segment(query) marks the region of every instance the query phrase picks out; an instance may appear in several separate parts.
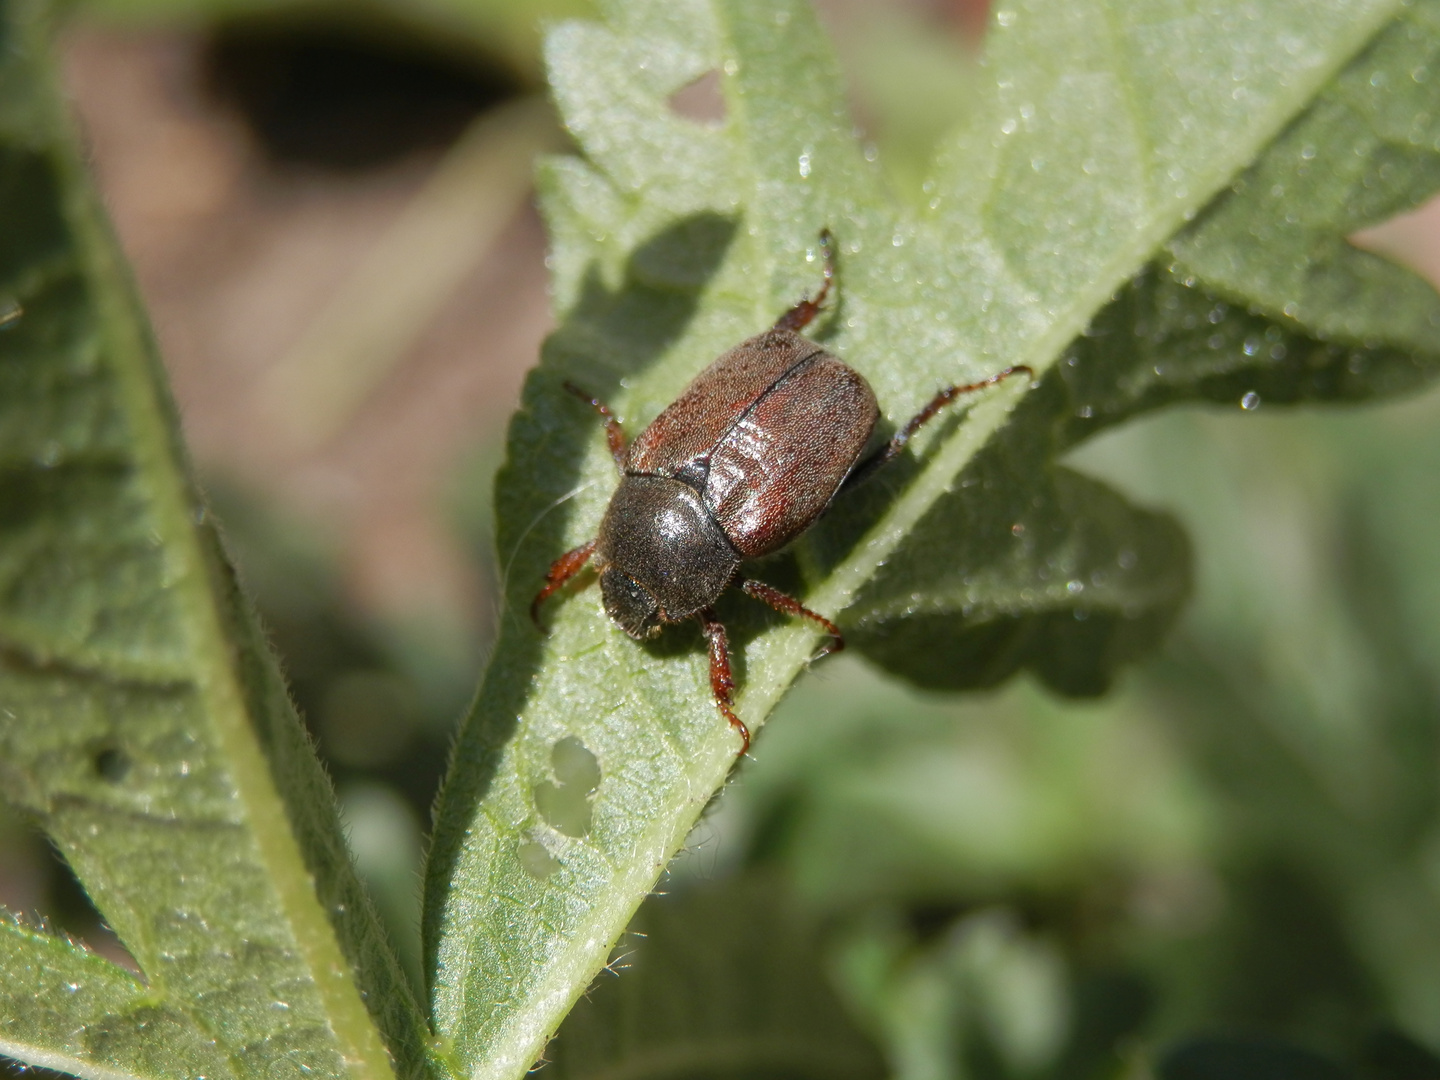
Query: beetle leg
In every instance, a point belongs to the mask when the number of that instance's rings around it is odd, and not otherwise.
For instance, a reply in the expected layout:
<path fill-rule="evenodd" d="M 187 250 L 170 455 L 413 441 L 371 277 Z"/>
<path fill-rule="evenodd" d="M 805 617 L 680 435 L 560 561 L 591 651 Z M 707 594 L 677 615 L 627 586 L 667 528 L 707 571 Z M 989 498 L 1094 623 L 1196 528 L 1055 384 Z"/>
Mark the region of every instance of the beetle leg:
<path fill-rule="evenodd" d="M 925 407 L 907 422 L 888 443 L 855 468 L 842 484 L 841 490 L 847 490 L 868 480 L 873 473 L 899 455 L 913 435 L 956 398 L 994 385 L 1020 372 L 1034 378 L 1033 369 L 1026 365 L 1013 365 L 987 378 L 974 383 L 948 387 L 938 392 Z"/>
<path fill-rule="evenodd" d="M 821 649 L 812 660 L 817 660 L 827 655 L 841 651 L 845 648 L 844 636 L 835 624 L 823 616 L 801 604 L 798 600 L 775 588 L 759 581 L 746 579 L 741 586 L 744 592 L 784 614 L 808 619 L 818 624 L 831 638 L 831 642 Z"/>
<path fill-rule="evenodd" d="M 592 540 L 564 554 L 553 562 L 546 575 L 546 584 L 533 600 L 530 607 L 531 617 L 538 629 L 544 630 L 539 618 L 540 605 L 563 586 L 567 581 L 581 570 L 590 559 L 596 547 L 597 540 Z"/>
<path fill-rule="evenodd" d="M 710 678 L 713 695 L 717 706 L 742 739 L 742 745 L 738 756 L 744 756 L 748 751 L 751 740 L 748 728 L 732 710 L 734 684 L 729 656 L 728 639 L 725 629 L 711 608 L 705 608 L 697 616 L 709 644 L 710 660 Z"/>
<path fill-rule="evenodd" d="M 607 440 L 611 454 L 623 476 L 627 453 L 627 442 L 624 430 L 609 408 L 600 400 L 567 380 L 563 385 L 566 390 L 592 406 L 602 417 L 605 423 Z"/>
<path fill-rule="evenodd" d="M 803 299 L 778 319 L 774 325 L 774 329 L 784 329 L 798 332 L 814 320 L 822 308 L 831 290 L 836 268 L 834 253 L 834 236 L 826 227 L 821 232 L 819 237 L 823 261 L 823 283 L 818 295 L 813 299 Z"/>

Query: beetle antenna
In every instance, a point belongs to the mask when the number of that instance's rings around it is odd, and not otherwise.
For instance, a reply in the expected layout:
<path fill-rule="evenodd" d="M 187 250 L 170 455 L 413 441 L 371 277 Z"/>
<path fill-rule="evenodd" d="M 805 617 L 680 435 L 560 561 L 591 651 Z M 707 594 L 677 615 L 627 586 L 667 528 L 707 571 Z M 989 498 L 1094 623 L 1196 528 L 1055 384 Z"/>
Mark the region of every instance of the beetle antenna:
<path fill-rule="evenodd" d="M 505 562 L 499 578 L 499 593 L 503 600 L 503 613 L 513 613 L 508 597 L 508 582 L 513 565 L 524 545 L 526 539 L 542 520 L 560 506 L 595 486 L 596 481 L 590 481 L 574 488 L 558 497 L 536 514 L 521 533 Z"/>

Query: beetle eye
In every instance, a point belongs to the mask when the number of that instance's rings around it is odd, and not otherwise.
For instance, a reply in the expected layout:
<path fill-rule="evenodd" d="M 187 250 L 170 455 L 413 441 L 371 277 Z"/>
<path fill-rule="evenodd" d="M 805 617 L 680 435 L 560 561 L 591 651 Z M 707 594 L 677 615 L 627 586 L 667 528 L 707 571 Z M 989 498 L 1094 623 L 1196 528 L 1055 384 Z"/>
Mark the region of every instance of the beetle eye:
<path fill-rule="evenodd" d="M 602 573 L 600 581 L 604 605 L 609 616 L 631 636 L 639 640 L 650 637 L 660 630 L 659 607 L 657 601 L 649 592 L 627 575 L 611 566 Z"/>

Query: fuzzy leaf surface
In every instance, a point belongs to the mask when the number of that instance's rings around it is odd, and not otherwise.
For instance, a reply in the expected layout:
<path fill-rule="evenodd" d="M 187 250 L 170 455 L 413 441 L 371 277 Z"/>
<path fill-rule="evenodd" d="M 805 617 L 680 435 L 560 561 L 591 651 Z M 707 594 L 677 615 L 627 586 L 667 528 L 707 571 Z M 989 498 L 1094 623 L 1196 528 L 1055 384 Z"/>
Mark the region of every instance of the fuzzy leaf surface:
<path fill-rule="evenodd" d="M 0 922 L 0 960 L 6 975 L 0 994 L 0 1051 L 10 1058 L 74 1075 L 90 1077 L 162 1077 L 175 1080 L 201 1075 L 229 1078 L 236 1075 L 226 1057 L 184 1011 L 145 993 L 145 988 L 127 971 L 63 938 L 4 917 Z"/>
<path fill-rule="evenodd" d="M 93 1076 L 362 1077 L 433 1076 L 424 1024 L 352 870 L 329 788 L 246 601 L 241 598 L 189 473 L 149 330 L 76 149 L 49 55 L 49 8 L 23 0 L 5 0 L 0 10 L 0 297 L 11 316 L 0 333 L 0 777 L 5 797 L 46 831 L 140 967 L 141 979 L 58 938 L 6 923 L 0 950 L 4 1052 L 25 1061 Z"/>

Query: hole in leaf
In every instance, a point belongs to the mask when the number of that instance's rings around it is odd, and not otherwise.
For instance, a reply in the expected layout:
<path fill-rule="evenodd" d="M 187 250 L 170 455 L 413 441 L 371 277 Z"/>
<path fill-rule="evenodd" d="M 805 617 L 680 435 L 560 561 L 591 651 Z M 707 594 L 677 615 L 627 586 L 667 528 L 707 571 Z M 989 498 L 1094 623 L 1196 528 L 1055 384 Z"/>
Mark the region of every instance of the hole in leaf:
<path fill-rule="evenodd" d="M 712 69 L 672 94 L 669 100 L 669 106 L 674 113 L 686 119 L 708 126 L 719 127 L 726 119 L 726 107 L 721 90 L 720 73 Z"/>
<path fill-rule="evenodd" d="M 1440 198 L 1433 198 L 1418 207 L 1353 233 L 1348 239 L 1354 246 L 1399 263 L 1424 277 L 1433 284 L 1440 286 L 1440 248 L 1436 242 L 1440 235 Z"/>
<path fill-rule="evenodd" d="M 559 863 L 537 839 L 526 839 L 519 844 L 517 854 L 523 869 L 537 879 L 545 880 L 559 868 Z"/>
<path fill-rule="evenodd" d="M 117 784 L 125 780 L 131 770 L 132 762 L 129 756 L 116 746 L 108 745 L 100 748 L 94 753 L 93 763 L 96 774 L 109 783 Z"/>
<path fill-rule="evenodd" d="M 601 771 L 597 758 L 574 736 L 558 740 L 552 748 L 552 766 L 557 782 L 543 781 L 536 786 L 534 794 L 535 804 L 541 815 L 551 827 L 567 836 L 582 837 L 589 831 L 592 811 L 591 799 L 600 782 Z"/>

